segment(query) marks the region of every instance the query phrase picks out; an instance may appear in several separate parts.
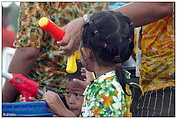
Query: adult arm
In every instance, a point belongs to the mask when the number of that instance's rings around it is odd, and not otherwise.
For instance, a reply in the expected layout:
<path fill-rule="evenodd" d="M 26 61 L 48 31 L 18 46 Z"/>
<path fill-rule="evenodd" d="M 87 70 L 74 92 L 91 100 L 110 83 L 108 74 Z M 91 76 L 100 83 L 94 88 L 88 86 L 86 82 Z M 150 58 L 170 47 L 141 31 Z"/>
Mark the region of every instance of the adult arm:
<path fill-rule="evenodd" d="M 172 15 L 174 7 L 172 1 L 171 3 L 150 2 L 138 2 L 134 3 L 130 3 L 115 10 L 114 11 L 123 13 L 125 15 L 132 19 L 135 27 L 145 25 L 158 20 L 166 16 Z"/>
<path fill-rule="evenodd" d="M 15 42 L 15 46 L 18 47 L 13 58 L 9 67 L 9 72 L 14 73 L 19 73 L 26 76 L 27 76 L 31 75 L 29 74 L 35 63 L 37 57 L 39 53 L 40 44 L 40 40 L 44 38 L 41 30 L 38 26 L 38 22 L 35 22 L 39 20 L 38 16 L 44 14 L 37 11 L 39 9 L 35 9 L 38 7 L 39 3 L 25 2 L 21 2 L 20 5 L 19 19 L 18 26 L 18 32 L 17 39 Z M 16 88 L 6 81 L 2 91 L 2 101 L 5 102 L 11 102 L 15 101 L 19 93 Z"/>
<path fill-rule="evenodd" d="M 17 48 L 17 49 L 13 58 L 11 62 L 9 67 L 9 71 L 7 72 L 14 73 L 18 73 L 23 75 L 26 76 L 31 75 L 29 74 L 31 70 L 34 66 L 36 59 L 39 53 L 39 49 L 32 47 L 24 47 L 22 48 Z M 16 100 L 17 96 L 19 96 L 19 93 L 15 87 L 13 86 L 6 80 L 2 90 L 2 101 L 5 102 L 12 102 Z"/>
<path fill-rule="evenodd" d="M 149 2 L 145 2 L 139 3 L 141 2 L 138 2 L 134 3 L 130 3 L 119 8 L 113 11 L 124 13 L 123 14 L 129 17 L 133 20 L 135 28 L 136 27 L 143 25 L 145 25 L 158 20 L 166 16 L 171 15 L 172 15 L 174 7 L 174 3 L 173 2 L 169 3 L 165 2 L 161 3 L 162 2 L 155 2 L 151 3 Z M 78 44 L 81 37 L 82 32 L 81 31 L 83 24 L 84 24 L 82 16 L 72 21 L 64 27 L 65 33 L 65 35 L 63 39 L 60 43 L 61 47 L 60 48 L 60 53 L 64 55 L 69 55 L 77 49 L 78 49 Z"/>

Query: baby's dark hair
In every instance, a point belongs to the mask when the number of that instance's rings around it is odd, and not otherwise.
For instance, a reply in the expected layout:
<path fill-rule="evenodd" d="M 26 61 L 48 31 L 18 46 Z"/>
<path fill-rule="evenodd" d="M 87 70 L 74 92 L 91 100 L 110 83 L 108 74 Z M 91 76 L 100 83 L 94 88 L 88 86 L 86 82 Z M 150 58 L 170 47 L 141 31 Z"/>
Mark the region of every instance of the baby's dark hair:
<path fill-rule="evenodd" d="M 124 70 L 122 69 L 121 64 L 127 60 L 128 60 L 132 53 L 134 45 L 133 43 L 134 35 L 134 30 L 132 22 L 127 16 L 125 16 L 119 12 L 107 11 L 103 11 L 101 12 L 95 13 L 91 15 L 88 23 L 87 23 L 83 26 L 82 43 L 81 43 L 83 47 L 85 47 L 90 48 L 93 52 L 96 58 L 97 59 L 102 61 L 106 63 L 107 64 L 112 64 L 116 66 L 117 66 L 116 71 L 116 76 L 119 77 L 119 82 L 121 85 L 125 93 L 127 94 L 126 91 L 125 84 L 126 86 L 125 79 Z"/>

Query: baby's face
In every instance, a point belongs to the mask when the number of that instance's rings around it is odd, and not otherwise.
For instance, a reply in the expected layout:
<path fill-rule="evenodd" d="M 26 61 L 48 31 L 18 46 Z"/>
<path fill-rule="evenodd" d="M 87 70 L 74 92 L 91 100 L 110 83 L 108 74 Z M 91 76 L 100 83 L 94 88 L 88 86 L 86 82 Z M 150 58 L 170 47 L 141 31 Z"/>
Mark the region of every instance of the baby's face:
<path fill-rule="evenodd" d="M 76 91 L 78 92 L 75 91 L 71 91 L 73 92 L 67 92 L 65 98 L 70 111 L 72 111 L 75 115 L 79 116 L 79 115 L 81 111 L 83 100 L 84 97 L 83 96 L 80 92 Z"/>
<path fill-rule="evenodd" d="M 84 95 L 83 97 L 83 93 L 86 87 L 85 86 L 83 83 L 79 83 L 75 81 L 71 80 L 72 81 L 68 81 L 66 84 L 66 92 L 65 96 L 66 102 L 68 106 L 70 111 L 72 111 L 75 115 L 79 116 L 79 115 L 81 111 L 83 101 Z"/>

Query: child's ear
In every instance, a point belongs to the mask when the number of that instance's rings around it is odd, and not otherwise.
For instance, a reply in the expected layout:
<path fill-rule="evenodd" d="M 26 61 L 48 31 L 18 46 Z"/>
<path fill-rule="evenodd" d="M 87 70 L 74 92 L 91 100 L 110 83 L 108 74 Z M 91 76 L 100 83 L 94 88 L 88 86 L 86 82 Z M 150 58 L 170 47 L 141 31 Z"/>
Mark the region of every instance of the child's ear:
<path fill-rule="evenodd" d="M 86 58 L 93 59 L 91 60 L 95 59 L 94 55 L 91 49 L 87 48 L 84 48 L 85 55 L 88 57 Z"/>

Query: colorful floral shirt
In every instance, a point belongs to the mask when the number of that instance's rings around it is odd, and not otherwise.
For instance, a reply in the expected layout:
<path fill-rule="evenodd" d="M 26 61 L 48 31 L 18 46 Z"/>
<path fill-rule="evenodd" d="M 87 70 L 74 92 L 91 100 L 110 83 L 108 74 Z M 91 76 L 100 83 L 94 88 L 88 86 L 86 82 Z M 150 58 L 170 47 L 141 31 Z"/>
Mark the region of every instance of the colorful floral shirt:
<path fill-rule="evenodd" d="M 31 74 L 28 78 L 32 79 L 33 80 L 39 81 L 41 87 L 45 86 L 49 86 L 56 90 L 57 91 L 61 91 L 60 89 L 58 90 L 57 88 L 62 88 L 63 90 L 65 82 L 62 80 L 66 78 L 65 66 L 66 68 L 66 62 L 64 61 L 64 57 L 59 54 L 57 45 L 53 42 L 55 41 L 50 38 L 50 35 L 45 32 L 42 31 L 38 24 L 39 19 L 44 16 L 49 18 L 50 19 L 59 26 L 61 27 L 68 23 L 69 21 L 85 14 L 94 12 L 98 10 L 106 9 L 106 7 L 108 3 L 92 2 L 21 2 L 20 6 L 19 25 L 18 31 L 17 40 L 15 43 L 16 48 L 17 47 L 35 47 L 40 49 L 40 53 L 38 58 L 37 59 L 35 67 L 32 70 Z"/>
<path fill-rule="evenodd" d="M 143 26 L 142 32 L 142 36 L 141 45 L 142 54 L 141 59 L 142 57 L 140 68 L 140 74 L 141 78 L 140 83 L 144 92 L 158 89 L 170 86 L 175 86 L 175 46 L 174 17 L 168 16 L 164 18 L 153 23 Z"/>
<path fill-rule="evenodd" d="M 122 89 L 121 85 L 120 85 L 118 80 L 115 74 L 115 71 L 111 71 L 100 76 L 99 78 L 95 79 L 93 83 L 85 90 L 84 95 L 84 102 L 82 106 L 81 116 L 86 117 L 122 117 L 126 111 L 127 110 L 126 105 L 125 94 Z"/>

